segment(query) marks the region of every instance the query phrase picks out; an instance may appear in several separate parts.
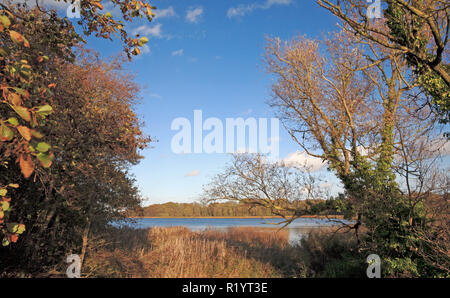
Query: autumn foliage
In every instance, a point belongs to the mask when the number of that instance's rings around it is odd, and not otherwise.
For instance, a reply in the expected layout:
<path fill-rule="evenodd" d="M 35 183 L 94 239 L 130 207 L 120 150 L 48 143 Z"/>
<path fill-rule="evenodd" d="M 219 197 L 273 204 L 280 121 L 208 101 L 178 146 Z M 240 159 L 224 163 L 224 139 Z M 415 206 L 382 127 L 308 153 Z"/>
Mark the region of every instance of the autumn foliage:
<path fill-rule="evenodd" d="M 120 215 L 124 208 L 135 207 L 140 201 L 134 181 L 128 173 L 128 167 L 140 160 L 139 150 L 144 148 L 150 140 L 142 134 L 140 121 L 132 110 L 137 102 L 139 89 L 132 77 L 121 70 L 122 58 L 103 61 L 95 54 L 82 48 L 83 36 L 94 34 L 99 37 L 109 39 L 115 34 L 122 41 L 126 55 L 139 54 L 139 47 L 149 41 L 144 37 L 131 38 L 123 28 L 123 22 L 103 13 L 101 1 L 82 1 L 80 24 L 83 29 L 83 35 L 77 33 L 72 23 L 66 18 L 59 17 L 56 12 L 38 6 L 33 8 L 6 1 L 0 8 L 0 174 L 0 236 L 3 246 L 0 250 L 1 268 L 8 268 L 3 274 L 33 275 L 37 272 L 43 272 L 61 261 L 67 252 L 83 252 L 84 240 L 91 231 Z M 124 9 L 123 21 L 130 21 L 133 17 L 145 16 L 151 21 L 151 6 L 144 1 L 124 0 L 112 2 Z"/>

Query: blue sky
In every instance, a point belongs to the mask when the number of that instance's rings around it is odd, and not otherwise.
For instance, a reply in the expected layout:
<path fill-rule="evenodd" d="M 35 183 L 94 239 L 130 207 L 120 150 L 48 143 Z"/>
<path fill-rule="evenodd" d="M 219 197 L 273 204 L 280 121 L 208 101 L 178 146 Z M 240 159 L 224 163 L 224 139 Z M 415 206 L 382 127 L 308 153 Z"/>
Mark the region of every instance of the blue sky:
<path fill-rule="evenodd" d="M 243 117 L 273 117 L 274 113 L 266 103 L 270 96 L 271 77 L 266 73 L 262 57 L 266 36 L 279 37 L 285 39 L 300 34 L 305 34 L 310 37 L 318 37 L 330 30 L 335 30 L 336 20 L 312 1 L 280 1 L 211 0 L 207 1 L 153 1 L 160 11 L 169 12 L 168 16 L 158 18 L 149 24 L 133 24 L 134 29 L 142 26 L 141 33 L 153 33 L 148 44 L 149 52 L 134 60 L 129 67 L 137 74 L 136 80 L 147 87 L 143 94 L 144 101 L 137 110 L 146 123 L 145 132 L 159 140 L 151 148 L 142 153 L 146 158 L 133 170 L 142 193 L 147 199 L 146 204 L 170 201 L 189 202 L 197 199 L 204 184 L 213 176 L 222 170 L 230 156 L 226 154 L 204 154 L 176 155 L 171 152 L 170 142 L 176 132 L 170 129 L 172 120 L 178 117 L 193 119 L 193 110 L 198 109 L 203 110 L 203 118 L 216 117 L 221 119 Z M 280 128 L 280 158 L 285 157 L 299 149 Z"/>
<path fill-rule="evenodd" d="M 134 22 L 127 27 L 149 37 L 148 51 L 133 61 L 129 67 L 136 75 L 137 82 L 146 86 L 143 94 L 143 102 L 136 110 L 145 122 L 145 132 L 159 141 L 143 152 L 145 159 L 133 170 L 146 204 L 159 203 L 170 201 L 189 202 L 196 200 L 201 193 L 202 186 L 223 169 L 230 156 L 226 154 L 187 154 L 179 155 L 172 153 L 170 143 L 176 132 L 171 130 L 171 122 L 179 116 L 193 120 L 193 111 L 199 109 L 203 111 L 203 118 L 214 117 L 221 119 L 243 117 L 273 117 L 274 113 L 266 103 L 270 96 L 271 77 L 266 73 L 262 57 L 267 36 L 286 39 L 302 33 L 310 37 L 318 37 L 330 30 L 335 30 L 336 19 L 317 5 L 315 1 L 287 0 L 252 1 L 240 0 L 227 0 L 185 1 L 152 1 L 161 15 L 152 22 Z M 280 158 L 285 157 L 299 149 L 280 127 Z M 89 44 L 105 53 L 115 53 L 121 50 L 109 42 L 97 42 Z"/>
<path fill-rule="evenodd" d="M 197 0 L 151 1 L 156 8 L 157 18 L 151 23 L 139 20 L 127 25 L 128 30 L 149 37 L 149 42 L 141 55 L 128 64 L 128 69 L 136 74 L 136 81 L 145 87 L 142 93 L 142 102 L 135 110 L 145 122 L 144 132 L 158 141 L 141 153 L 146 157 L 140 164 L 132 169 L 142 194 L 145 198 L 145 205 L 170 201 L 179 202 L 191 202 L 198 199 L 203 185 L 209 182 L 210 178 L 221 171 L 230 159 L 228 154 L 173 154 L 171 148 L 171 139 L 177 132 L 170 129 L 174 118 L 183 117 L 193 120 L 193 110 L 203 110 L 203 118 L 214 117 L 221 119 L 242 117 L 269 118 L 274 116 L 275 111 L 271 110 L 266 103 L 270 96 L 271 77 L 265 71 L 263 56 L 266 36 L 288 39 L 300 34 L 319 39 L 326 32 L 336 29 L 337 20 L 313 1 L 291 0 Z M 121 43 L 88 38 L 88 47 L 96 49 L 105 56 L 121 53 Z M 284 158 L 300 149 L 280 127 L 280 158 Z M 324 168 L 322 173 L 330 186 L 337 182 Z M 106 12 L 111 8 L 105 5 Z M 110 10 L 113 15 L 118 11 Z"/>

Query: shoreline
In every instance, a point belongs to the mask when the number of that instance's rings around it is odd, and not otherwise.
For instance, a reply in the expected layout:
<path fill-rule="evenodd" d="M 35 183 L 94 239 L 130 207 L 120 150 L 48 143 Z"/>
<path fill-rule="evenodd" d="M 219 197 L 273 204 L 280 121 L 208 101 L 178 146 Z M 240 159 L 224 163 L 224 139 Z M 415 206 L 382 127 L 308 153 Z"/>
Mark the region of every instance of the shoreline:
<path fill-rule="evenodd" d="M 213 218 L 222 219 L 249 219 L 253 218 L 272 219 L 277 219 L 275 218 L 284 219 L 280 216 L 209 216 L 187 217 L 181 217 L 169 216 L 161 217 L 155 216 L 157 217 L 137 216 L 130 216 L 126 218 L 137 219 L 215 219 Z M 301 216 L 298 218 L 306 218 L 321 219 L 325 219 L 328 217 L 321 215 L 304 215 L 306 216 Z M 343 215 L 337 215 L 335 216 L 331 216 L 327 218 L 331 219 L 343 219 Z"/>

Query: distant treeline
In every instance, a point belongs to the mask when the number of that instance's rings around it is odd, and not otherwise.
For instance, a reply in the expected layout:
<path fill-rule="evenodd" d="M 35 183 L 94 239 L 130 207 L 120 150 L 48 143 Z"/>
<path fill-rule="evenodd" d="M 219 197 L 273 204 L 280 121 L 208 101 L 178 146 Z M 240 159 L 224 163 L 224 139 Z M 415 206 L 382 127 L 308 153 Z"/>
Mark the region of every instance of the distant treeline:
<path fill-rule="evenodd" d="M 155 204 L 140 208 L 128 213 L 128 216 L 151 217 L 235 217 L 258 216 L 274 216 L 270 209 L 260 206 L 256 206 L 243 203 L 233 202 L 229 202 L 209 204 L 204 204 L 195 202 L 193 203 L 179 203 L 170 202 L 162 204 Z M 306 202 L 299 202 L 299 204 L 306 204 Z"/>

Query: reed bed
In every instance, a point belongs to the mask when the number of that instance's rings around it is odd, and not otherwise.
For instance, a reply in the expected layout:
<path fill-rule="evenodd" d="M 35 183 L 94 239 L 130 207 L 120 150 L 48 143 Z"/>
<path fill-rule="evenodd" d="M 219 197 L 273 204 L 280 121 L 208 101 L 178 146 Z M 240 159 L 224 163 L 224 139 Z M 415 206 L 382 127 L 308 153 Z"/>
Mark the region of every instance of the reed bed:
<path fill-rule="evenodd" d="M 82 270 L 83 277 L 126 277 L 177 278 L 238 278 L 307 277 L 321 275 L 313 270 L 323 265 L 316 260 L 322 260 L 323 244 L 330 247 L 330 228 L 324 231 L 316 232 L 310 237 L 312 241 L 305 240 L 302 247 L 289 245 L 289 235 L 287 230 L 280 230 L 269 228 L 254 228 L 240 227 L 223 230 L 210 229 L 203 231 L 192 231 L 185 227 L 156 227 L 144 230 L 137 230 L 126 228 L 111 228 L 96 239 L 92 239 Z"/>

